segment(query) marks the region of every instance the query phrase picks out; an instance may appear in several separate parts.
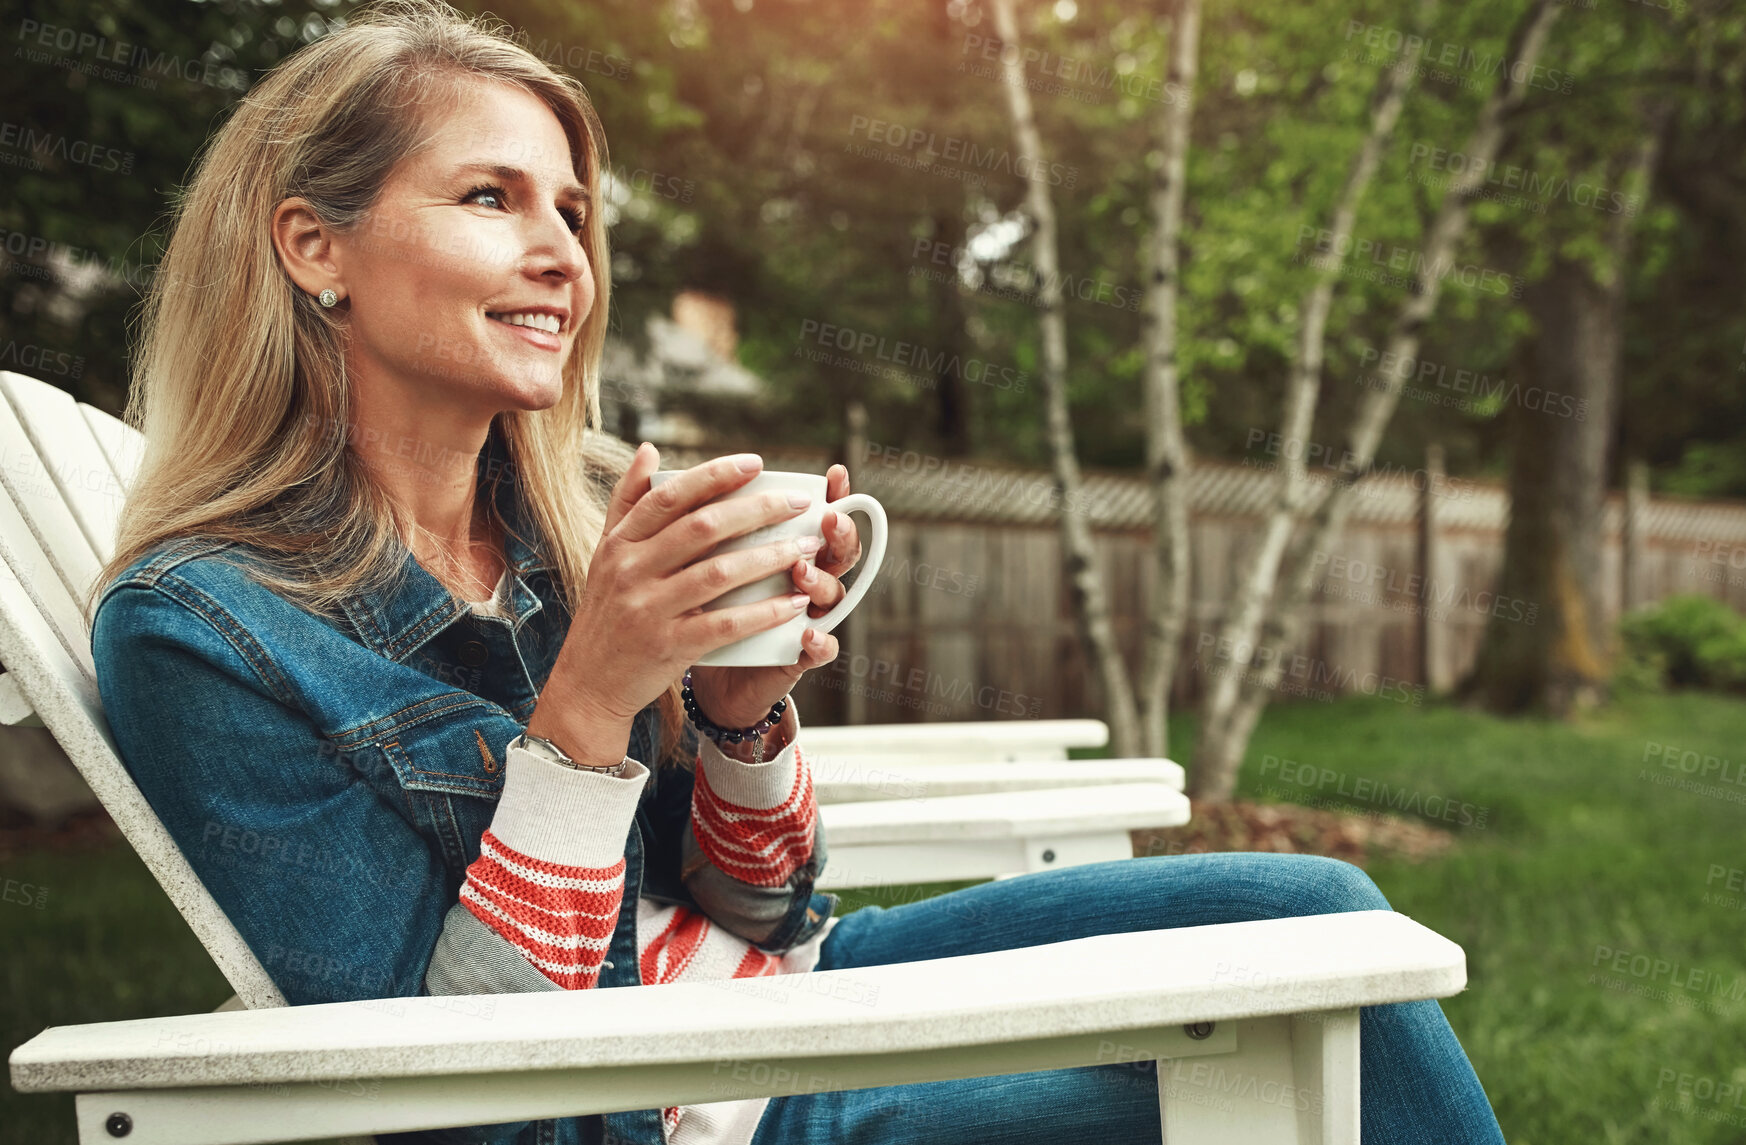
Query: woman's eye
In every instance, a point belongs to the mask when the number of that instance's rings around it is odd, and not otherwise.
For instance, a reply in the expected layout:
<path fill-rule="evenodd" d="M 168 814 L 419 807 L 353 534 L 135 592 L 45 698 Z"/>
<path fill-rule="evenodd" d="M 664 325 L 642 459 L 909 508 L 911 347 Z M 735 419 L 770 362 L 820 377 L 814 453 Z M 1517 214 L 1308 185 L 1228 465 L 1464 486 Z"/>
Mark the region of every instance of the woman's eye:
<path fill-rule="evenodd" d="M 463 202 L 469 201 L 481 195 L 486 195 L 501 200 L 504 196 L 501 188 L 493 186 L 482 186 L 469 191 L 463 198 Z"/>
<path fill-rule="evenodd" d="M 500 206 L 506 198 L 504 190 L 499 186 L 486 185 L 474 189 L 463 196 L 462 202 L 471 201 L 481 196 L 498 200 Z M 572 208 L 561 208 L 560 213 L 570 226 L 573 233 L 581 235 L 585 226 L 585 212 Z"/>

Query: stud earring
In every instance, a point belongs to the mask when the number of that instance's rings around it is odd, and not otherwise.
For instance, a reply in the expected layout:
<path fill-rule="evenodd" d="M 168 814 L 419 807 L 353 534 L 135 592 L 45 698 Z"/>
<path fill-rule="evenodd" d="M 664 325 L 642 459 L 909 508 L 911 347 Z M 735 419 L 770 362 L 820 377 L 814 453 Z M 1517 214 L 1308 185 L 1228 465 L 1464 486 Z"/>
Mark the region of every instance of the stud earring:
<path fill-rule="evenodd" d="M 340 298 L 332 288 L 322 289 L 318 297 L 319 304 L 326 308 L 332 308 Z"/>

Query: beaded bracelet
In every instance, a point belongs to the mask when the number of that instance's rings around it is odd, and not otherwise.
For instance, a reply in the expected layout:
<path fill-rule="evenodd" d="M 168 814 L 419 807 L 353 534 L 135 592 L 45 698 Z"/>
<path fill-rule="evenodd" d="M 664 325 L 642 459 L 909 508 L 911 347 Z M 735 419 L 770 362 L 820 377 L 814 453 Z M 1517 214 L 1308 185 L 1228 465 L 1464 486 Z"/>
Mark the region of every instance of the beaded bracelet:
<path fill-rule="evenodd" d="M 698 731 L 719 745 L 723 742 L 738 744 L 750 739 L 754 742 L 754 764 L 762 763 L 763 745 L 762 737 L 782 720 L 788 704 L 787 695 L 778 700 L 764 719 L 749 727 L 736 729 L 725 728 L 711 721 L 702 711 L 696 701 L 692 687 L 692 673 L 688 668 L 682 680 L 682 701 L 689 720 Z"/>

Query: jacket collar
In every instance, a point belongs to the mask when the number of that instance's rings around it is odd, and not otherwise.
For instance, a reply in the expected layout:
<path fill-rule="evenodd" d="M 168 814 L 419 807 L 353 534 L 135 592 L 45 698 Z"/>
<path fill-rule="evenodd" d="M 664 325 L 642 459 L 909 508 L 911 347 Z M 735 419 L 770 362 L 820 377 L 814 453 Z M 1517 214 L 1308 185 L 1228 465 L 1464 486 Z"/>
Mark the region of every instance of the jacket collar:
<path fill-rule="evenodd" d="M 364 644 L 390 660 L 402 660 L 468 612 L 464 605 L 452 598 L 447 588 L 419 563 L 411 550 L 400 544 L 402 559 L 398 577 L 386 590 L 355 595 L 342 601 L 341 607 Z M 545 604 L 524 578 L 542 571 L 551 572 L 557 567 L 542 550 L 522 541 L 522 536 L 538 541 L 540 533 L 528 514 L 524 512 L 506 445 L 494 418 L 478 469 L 478 495 L 487 496 L 496 477 L 496 507 L 512 529 L 505 543 L 511 574 L 509 610 L 515 628 Z"/>

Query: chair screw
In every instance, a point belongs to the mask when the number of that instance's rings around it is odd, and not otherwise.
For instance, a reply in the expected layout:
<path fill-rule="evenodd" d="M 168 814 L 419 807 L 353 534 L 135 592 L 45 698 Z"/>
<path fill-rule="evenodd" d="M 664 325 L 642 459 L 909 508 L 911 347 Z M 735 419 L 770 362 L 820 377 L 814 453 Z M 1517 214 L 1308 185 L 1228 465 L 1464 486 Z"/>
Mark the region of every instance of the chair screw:
<path fill-rule="evenodd" d="M 111 1137 L 119 1138 L 129 1135 L 133 1127 L 131 1117 L 124 1112 L 116 1112 L 109 1115 L 105 1123 L 105 1129 Z"/>
<path fill-rule="evenodd" d="M 1041 859 L 1046 863 L 1051 863 L 1055 861 L 1056 856 L 1053 849 L 1046 849 L 1042 852 Z"/>
<path fill-rule="evenodd" d="M 1211 1036 L 1216 1026 L 1213 1022 L 1202 1021 L 1184 1026 L 1185 1033 L 1193 1040 L 1205 1040 Z"/>

